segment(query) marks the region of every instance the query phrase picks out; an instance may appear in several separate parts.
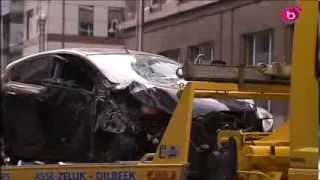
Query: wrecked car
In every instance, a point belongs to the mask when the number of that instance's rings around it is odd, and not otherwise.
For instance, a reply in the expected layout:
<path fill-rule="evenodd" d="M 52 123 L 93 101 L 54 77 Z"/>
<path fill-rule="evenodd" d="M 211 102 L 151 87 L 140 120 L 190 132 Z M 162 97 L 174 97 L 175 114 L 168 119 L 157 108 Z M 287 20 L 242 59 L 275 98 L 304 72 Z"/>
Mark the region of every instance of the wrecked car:
<path fill-rule="evenodd" d="M 16 164 L 19 160 L 30 161 L 41 161 L 45 163 L 68 162 L 106 162 L 139 160 L 145 153 L 155 152 L 157 146 L 179 99 L 178 91 L 180 86 L 186 83 L 183 79 L 179 79 L 176 73 L 179 64 L 165 57 L 148 53 L 123 49 L 63 49 L 44 52 L 25 57 L 8 65 L 2 77 L 2 122 L 3 158 L 11 159 L 9 164 Z M 219 129 L 238 129 L 263 131 L 271 127 L 273 122 L 271 115 L 262 109 L 255 106 L 254 101 L 244 101 L 208 99 L 195 99 L 193 116 L 194 122 L 192 133 L 192 147 L 199 148 L 215 148 L 215 142 L 213 137 Z"/>

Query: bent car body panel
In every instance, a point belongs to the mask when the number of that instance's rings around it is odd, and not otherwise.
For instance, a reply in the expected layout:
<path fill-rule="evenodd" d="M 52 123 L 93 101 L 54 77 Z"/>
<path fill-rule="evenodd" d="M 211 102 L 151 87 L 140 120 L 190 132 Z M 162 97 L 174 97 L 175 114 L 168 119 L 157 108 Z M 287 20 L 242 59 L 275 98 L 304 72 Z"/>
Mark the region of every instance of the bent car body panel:
<path fill-rule="evenodd" d="M 48 81 L 41 82 L 41 86 L 45 87 L 45 92 L 40 93 L 40 98 L 35 94 L 31 98 L 18 93 L 19 97 L 14 97 L 5 89 L 2 104 L 6 109 L 1 124 L 5 129 L 5 152 L 10 156 L 23 159 L 56 161 L 61 160 L 79 162 L 87 161 L 110 162 L 117 160 L 136 160 L 144 153 L 152 152 L 157 145 L 179 100 L 178 91 L 179 83 L 188 83 L 180 78 L 161 81 L 154 81 L 146 79 L 132 69 L 130 63 L 135 55 L 148 55 L 160 58 L 161 56 L 140 52 L 120 50 L 100 51 L 96 50 L 64 49 L 45 52 L 23 58 L 7 66 L 5 75 L 10 75 L 10 71 L 17 65 L 35 57 L 42 57 L 51 56 L 65 59 L 62 63 L 71 64 L 79 61 L 89 63 L 94 69 L 95 90 L 89 91 L 83 86 L 77 87 L 67 79 L 63 82 L 59 78 Z M 238 119 L 242 119 L 243 112 L 255 112 L 255 108 L 250 102 L 209 99 L 201 99 L 195 98 L 193 115 L 194 119 L 204 116 L 206 120 L 211 122 Z M 111 74 L 114 69 L 114 76 L 120 76 L 111 80 L 104 68 L 93 62 L 90 57 L 104 55 L 100 60 L 105 65 L 119 62 L 104 57 L 115 57 L 113 55 L 131 57 L 129 61 L 121 63 L 108 70 Z M 143 106 L 156 109 L 152 115 L 146 114 L 142 111 Z M 130 154 L 136 152 L 139 144 L 145 148 L 142 152 L 138 152 L 136 156 Z M 24 90 L 24 86 L 14 86 L 14 91 Z M 238 112 L 232 115 L 226 115 L 219 112 Z M 10 77 L 4 84 L 10 85 Z M 89 75 L 85 74 L 85 76 L 77 79 L 84 78 Z M 75 69 L 80 71 L 83 67 Z M 81 70 L 80 75 L 84 74 Z M 31 83 L 29 87 L 33 87 Z M 30 138 L 33 136 L 38 138 Z"/>

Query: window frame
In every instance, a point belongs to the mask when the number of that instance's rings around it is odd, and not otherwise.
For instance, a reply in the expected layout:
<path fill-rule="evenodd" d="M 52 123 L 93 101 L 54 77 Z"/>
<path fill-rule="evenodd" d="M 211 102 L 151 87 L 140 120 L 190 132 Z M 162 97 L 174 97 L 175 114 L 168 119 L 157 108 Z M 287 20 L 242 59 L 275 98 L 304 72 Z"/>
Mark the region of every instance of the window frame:
<path fill-rule="evenodd" d="M 107 33 L 108 37 L 113 37 L 116 35 L 114 34 L 113 34 L 110 32 L 109 31 L 113 25 L 113 20 L 116 19 L 118 22 L 119 23 L 123 22 L 125 19 L 125 14 L 124 16 L 125 9 L 121 7 L 108 7 L 108 22 Z M 116 12 L 120 12 L 121 16 L 121 19 L 120 20 L 117 18 L 111 18 L 110 13 L 111 15 L 112 11 Z M 115 34 L 117 29 L 113 29 L 115 30 Z"/>
<path fill-rule="evenodd" d="M 28 11 L 27 9 L 26 16 L 26 40 L 29 40 L 31 36 L 30 35 L 32 28 L 31 29 L 32 25 L 31 22 L 34 15 L 34 11 L 33 9 L 29 9 Z"/>
<path fill-rule="evenodd" d="M 65 54 L 61 53 L 63 54 L 57 54 L 58 57 L 59 55 L 60 62 L 63 62 L 60 65 L 61 71 L 60 76 L 57 78 L 63 82 L 67 81 L 71 81 L 78 82 L 79 79 L 65 79 L 65 75 L 62 73 L 64 73 L 69 69 L 67 72 L 71 72 L 70 69 L 68 68 L 73 67 L 78 67 L 80 63 L 80 65 L 81 67 L 88 68 L 88 73 L 92 75 L 92 74 L 96 72 L 97 70 L 92 64 L 81 57 L 78 56 L 73 54 Z M 85 79 L 90 81 L 90 87 L 92 87 L 88 89 L 88 88 L 81 87 L 80 89 L 90 92 L 94 91 L 94 87 L 96 86 L 96 82 L 93 78 L 88 75 L 88 77 L 89 78 Z M 80 73 L 79 68 L 70 68 L 73 69 L 78 70 L 78 72 L 77 71 L 73 71 L 72 73 L 76 72 L 76 73 Z M 75 83 L 75 85 L 80 87 L 83 84 L 81 83 Z M 77 64 L 76 66 L 73 64 Z M 70 63 L 71 65 L 71 66 L 69 65 Z M 79 77 L 81 76 L 76 76 Z"/>
<path fill-rule="evenodd" d="M 274 30 L 272 29 L 268 29 L 264 30 L 255 32 L 249 33 L 242 35 L 244 41 L 243 46 L 244 44 L 244 56 L 245 64 L 250 66 L 254 66 L 257 65 L 256 52 L 256 37 L 260 34 L 264 33 L 268 33 L 268 64 L 272 64 L 273 60 L 273 56 L 274 36 Z M 270 100 L 267 100 L 265 101 L 266 105 L 267 106 L 262 108 L 266 108 L 267 111 L 271 112 L 272 110 L 272 101 Z M 250 38 L 252 38 L 252 51 L 250 56 L 250 46 L 251 42 L 249 42 Z M 259 101 L 258 104 L 256 105 L 259 105 Z M 257 103 L 256 100 L 255 103 Z"/>
<path fill-rule="evenodd" d="M 264 33 L 268 33 L 268 64 L 272 64 L 273 60 L 273 56 L 274 36 L 274 30 L 272 29 L 266 29 L 266 30 L 250 33 L 248 33 L 243 35 L 244 45 L 244 54 L 245 64 L 248 65 L 257 65 L 256 53 L 257 45 L 256 47 L 257 36 L 260 34 Z M 250 40 L 248 39 L 252 38 L 252 50 L 251 55 L 250 57 L 250 45 L 249 45 L 251 42 L 249 42 Z"/>
<path fill-rule="evenodd" d="M 78 32 L 79 36 L 90 36 L 88 37 L 94 36 L 94 6 L 92 5 L 79 5 L 78 8 Z M 82 27 L 82 23 L 83 23 L 80 18 L 81 17 L 80 13 L 81 15 L 81 10 L 89 11 L 88 10 L 88 9 L 92 10 L 92 29 L 88 28 L 87 27 L 86 31 L 83 31 L 81 27 Z M 90 25 L 89 23 L 86 25 Z"/>
<path fill-rule="evenodd" d="M 214 57 L 215 52 L 214 52 L 215 50 L 214 45 L 214 41 L 208 41 L 204 42 L 194 45 L 188 47 L 188 55 L 191 61 L 194 62 L 196 57 L 201 53 L 199 51 L 198 55 L 195 57 L 192 56 L 194 56 L 194 52 L 192 51 L 196 48 L 199 48 L 201 46 L 207 46 L 211 49 L 210 52 L 210 57 L 209 61 L 212 62 L 210 61 L 215 60 Z M 201 62 L 200 64 L 202 64 Z"/>
<path fill-rule="evenodd" d="M 24 66 L 28 64 L 29 64 L 30 67 L 30 63 L 31 64 L 37 61 L 54 61 L 56 60 L 52 58 L 54 57 L 48 56 L 37 56 L 33 57 L 29 58 L 31 59 L 26 59 L 19 62 L 15 64 L 9 69 L 8 70 L 9 75 L 8 80 L 10 81 L 22 83 L 26 84 L 30 84 L 41 85 L 37 82 L 33 82 L 36 80 L 34 80 L 31 82 L 23 82 L 20 80 L 13 79 L 13 74 L 16 73 L 17 68 L 25 68 Z M 52 70 L 49 70 L 51 74 L 51 79 L 53 76 L 52 72 L 55 67 L 56 66 L 54 62 L 53 63 L 51 69 Z M 45 58 L 51 58 L 49 59 L 43 59 Z M 22 74 L 22 72 L 18 73 L 21 74 Z M 20 70 L 21 72 L 21 69 Z"/>

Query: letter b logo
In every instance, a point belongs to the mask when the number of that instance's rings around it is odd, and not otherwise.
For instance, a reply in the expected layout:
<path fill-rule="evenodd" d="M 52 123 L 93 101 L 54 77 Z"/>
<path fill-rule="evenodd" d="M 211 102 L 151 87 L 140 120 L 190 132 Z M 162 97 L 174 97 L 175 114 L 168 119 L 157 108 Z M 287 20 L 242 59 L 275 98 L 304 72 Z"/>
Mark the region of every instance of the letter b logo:
<path fill-rule="evenodd" d="M 298 19 L 299 15 L 300 14 L 302 10 L 301 8 L 296 6 L 296 7 L 285 8 L 281 13 L 281 17 L 284 22 L 288 23 L 292 23 L 296 20 Z"/>
<path fill-rule="evenodd" d="M 291 21 L 295 20 L 297 16 L 295 11 L 291 12 L 292 11 L 288 10 L 286 12 L 286 19 L 290 20 Z"/>

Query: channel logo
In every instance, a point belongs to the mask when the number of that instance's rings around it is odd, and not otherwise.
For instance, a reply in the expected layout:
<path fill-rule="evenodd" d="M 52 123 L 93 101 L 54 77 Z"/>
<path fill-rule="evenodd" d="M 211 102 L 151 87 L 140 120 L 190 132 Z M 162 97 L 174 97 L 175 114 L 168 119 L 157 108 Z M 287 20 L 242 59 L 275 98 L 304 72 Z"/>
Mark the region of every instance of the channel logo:
<path fill-rule="evenodd" d="M 301 12 L 302 12 L 302 8 L 298 6 L 294 6 L 296 7 L 289 7 L 282 10 L 281 15 L 282 20 L 286 23 L 293 23 L 298 19 Z"/>

